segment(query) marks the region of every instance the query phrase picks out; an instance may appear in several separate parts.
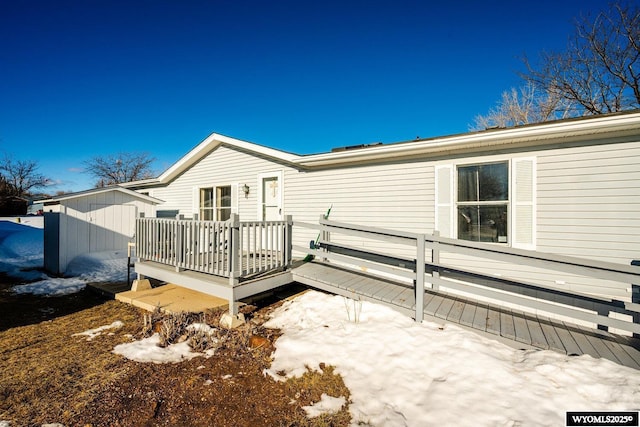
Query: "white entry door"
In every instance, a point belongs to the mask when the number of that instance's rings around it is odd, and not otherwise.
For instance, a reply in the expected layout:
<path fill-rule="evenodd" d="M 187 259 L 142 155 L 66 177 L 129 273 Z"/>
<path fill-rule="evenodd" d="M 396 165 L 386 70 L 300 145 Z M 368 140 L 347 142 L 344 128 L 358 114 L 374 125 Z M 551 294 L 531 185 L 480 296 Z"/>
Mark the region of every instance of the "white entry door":
<path fill-rule="evenodd" d="M 260 176 L 261 197 L 260 198 L 260 219 L 264 221 L 274 221 L 282 219 L 282 182 L 281 173 L 275 173 L 273 174 L 264 174 Z"/>
<path fill-rule="evenodd" d="M 282 220 L 282 202 L 283 198 L 282 191 L 283 187 L 282 182 L 282 174 L 278 172 L 277 173 L 263 174 L 259 175 L 260 189 L 259 218 L 263 221 L 277 221 Z M 277 231 L 277 227 L 268 226 L 261 232 L 261 246 L 263 250 L 272 251 L 276 251 L 280 249 L 281 237 Z"/>

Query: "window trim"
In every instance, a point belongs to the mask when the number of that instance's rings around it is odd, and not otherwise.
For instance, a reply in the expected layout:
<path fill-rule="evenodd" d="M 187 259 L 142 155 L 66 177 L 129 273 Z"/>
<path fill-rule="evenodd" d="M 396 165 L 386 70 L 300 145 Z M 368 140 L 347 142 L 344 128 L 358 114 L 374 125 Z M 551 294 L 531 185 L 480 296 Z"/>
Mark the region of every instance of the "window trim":
<path fill-rule="evenodd" d="M 234 211 L 234 193 L 233 191 L 234 187 L 231 183 L 226 185 L 218 185 L 214 186 L 214 215 L 215 221 L 224 221 L 219 218 L 219 214 L 221 209 L 228 209 L 229 213 L 229 217 Z M 229 193 L 230 199 L 228 207 L 224 207 L 218 206 L 218 190 L 225 187 L 229 187 Z"/>
<path fill-rule="evenodd" d="M 453 177 L 452 202 L 453 214 L 455 218 L 453 222 L 453 230 L 455 238 L 461 240 L 494 244 L 505 246 L 511 246 L 512 236 L 512 231 L 511 227 L 512 223 L 511 209 L 512 201 L 512 166 L 511 159 L 505 159 L 499 160 L 498 159 L 491 161 L 476 161 L 467 163 L 463 162 L 453 164 Z M 487 165 L 493 164 L 506 164 L 507 192 L 507 200 L 478 201 L 459 201 L 459 168 Z M 460 236 L 458 212 L 460 207 L 493 206 L 497 207 L 506 205 L 507 211 L 506 243 L 498 241 L 494 242 L 478 240 L 461 239 Z"/>
<path fill-rule="evenodd" d="M 442 236 L 457 239 L 458 233 L 457 212 L 458 184 L 457 167 L 478 164 L 509 162 L 509 196 L 507 212 L 508 218 L 508 243 L 492 243 L 503 246 L 536 251 L 537 244 L 537 156 L 533 155 L 524 156 L 520 155 L 501 154 L 501 155 L 464 157 L 435 162 L 433 166 L 435 192 L 434 197 L 434 229 L 440 232 Z M 528 196 L 523 199 L 522 195 Z"/>

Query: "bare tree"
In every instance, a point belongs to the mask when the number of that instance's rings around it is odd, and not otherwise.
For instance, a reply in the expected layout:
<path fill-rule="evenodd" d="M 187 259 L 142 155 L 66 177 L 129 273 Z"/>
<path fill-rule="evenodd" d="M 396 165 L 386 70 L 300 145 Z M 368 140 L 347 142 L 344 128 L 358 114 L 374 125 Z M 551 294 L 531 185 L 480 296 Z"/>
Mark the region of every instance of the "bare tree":
<path fill-rule="evenodd" d="M 39 163 L 29 160 L 14 160 L 9 155 L 5 155 L 4 159 L 0 163 L 0 172 L 2 184 L 0 186 L 3 192 L 6 191 L 5 196 L 15 196 L 22 197 L 28 195 L 32 189 L 41 188 L 50 184 L 50 180 L 38 172 Z"/>
<path fill-rule="evenodd" d="M 146 153 L 119 153 L 115 155 L 96 156 L 84 162 L 85 171 L 93 176 L 97 179 L 96 187 L 102 187 L 154 177 L 151 169 L 151 165 L 155 159 L 151 157 Z"/>
<path fill-rule="evenodd" d="M 556 95 L 539 89 L 533 83 L 528 83 L 518 89 L 512 88 L 508 91 L 503 92 L 500 101 L 485 115 L 477 115 L 474 119 L 474 123 L 469 127 L 473 130 L 480 130 L 497 127 L 502 128 L 546 121 L 568 117 L 570 110 L 570 104 Z"/>
<path fill-rule="evenodd" d="M 632 109 L 640 107 L 640 9 L 636 6 L 623 5 L 619 3 L 611 5 L 609 9 L 598 14 L 591 20 L 587 17 L 583 17 L 576 21 L 576 32 L 564 53 L 542 53 L 539 69 L 534 68 L 527 60 L 528 73 L 522 75 L 524 79 L 569 102 L 574 107 L 573 116 L 601 114 Z"/>
<path fill-rule="evenodd" d="M 485 115 L 476 116 L 471 129 L 484 129 L 488 127 L 506 127 L 558 119 L 623 111 L 640 107 L 640 11 L 638 7 L 615 3 L 592 19 L 582 17 L 576 21 L 575 32 L 564 52 L 542 53 L 537 68 L 525 57 L 528 72 L 521 74 L 525 84 L 520 90 L 514 89 L 503 93 L 500 102 Z"/>

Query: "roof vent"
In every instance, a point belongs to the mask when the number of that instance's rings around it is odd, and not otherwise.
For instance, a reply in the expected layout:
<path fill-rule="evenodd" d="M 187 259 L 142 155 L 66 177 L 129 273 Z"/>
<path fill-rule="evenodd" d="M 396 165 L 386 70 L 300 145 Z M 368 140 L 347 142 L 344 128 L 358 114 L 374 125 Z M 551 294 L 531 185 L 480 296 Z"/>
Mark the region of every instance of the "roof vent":
<path fill-rule="evenodd" d="M 330 152 L 338 152 L 354 150 L 367 148 L 381 145 L 384 143 L 380 142 L 375 142 L 373 143 L 363 144 L 348 146 L 332 148 Z"/>

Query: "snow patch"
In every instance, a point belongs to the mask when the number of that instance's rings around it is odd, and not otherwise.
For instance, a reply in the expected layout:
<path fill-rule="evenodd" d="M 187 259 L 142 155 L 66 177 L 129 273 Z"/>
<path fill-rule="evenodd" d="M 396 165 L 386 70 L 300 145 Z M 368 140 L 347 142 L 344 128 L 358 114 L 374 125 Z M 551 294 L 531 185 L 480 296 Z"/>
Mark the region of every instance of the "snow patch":
<path fill-rule="evenodd" d="M 306 413 L 308 418 L 314 418 L 324 414 L 330 414 L 339 412 L 346 403 L 346 397 L 333 397 L 323 393 L 320 401 L 309 406 L 303 406 L 302 408 Z"/>
<path fill-rule="evenodd" d="M 74 334 L 71 336 L 87 336 L 87 341 L 91 341 L 96 337 L 102 334 L 104 331 L 112 329 L 118 329 L 124 326 L 124 323 L 121 321 L 115 321 L 109 325 L 100 326 L 100 327 L 92 329 L 79 333 Z"/>
<path fill-rule="evenodd" d="M 156 333 L 150 337 L 138 341 L 118 345 L 114 348 L 113 352 L 134 361 L 146 363 L 146 362 L 159 363 L 176 363 L 194 358 L 203 355 L 200 353 L 192 352 L 187 341 L 181 343 L 173 344 L 163 348 L 159 346 L 160 340 L 160 336 Z"/>
<path fill-rule="evenodd" d="M 276 342 L 272 366 L 265 372 L 278 380 L 303 375 L 309 367 L 319 369 L 320 363 L 335 366 L 335 372 L 341 375 L 351 394 L 349 407 L 353 424 L 364 423 L 380 426 L 451 425 L 466 426 L 489 425 L 564 425 L 566 411 L 637 411 L 640 407 L 640 371 L 588 356 L 571 357 L 550 351 L 520 351 L 453 325 L 444 328 L 433 322 L 417 323 L 387 307 L 363 301 L 358 323 L 353 322 L 353 313 L 348 313 L 343 297 L 310 291 L 276 309 L 265 326 L 280 329 L 283 334 Z"/>

